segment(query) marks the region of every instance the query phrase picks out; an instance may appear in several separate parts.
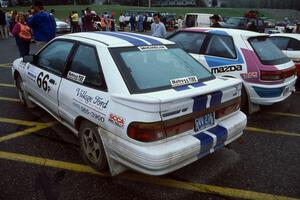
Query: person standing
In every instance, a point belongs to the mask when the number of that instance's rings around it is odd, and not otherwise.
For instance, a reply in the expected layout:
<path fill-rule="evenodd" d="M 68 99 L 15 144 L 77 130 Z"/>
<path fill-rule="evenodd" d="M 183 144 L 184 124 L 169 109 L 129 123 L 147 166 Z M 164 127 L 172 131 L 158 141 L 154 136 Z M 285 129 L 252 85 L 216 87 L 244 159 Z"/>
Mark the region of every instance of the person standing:
<path fill-rule="evenodd" d="M 79 18 L 78 20 L 79 16 L 78 13 L 76 11 L 72 11 L 71 17 L 71 21 L 72 25 L 71 24 L 72 29 L 71 32 L 73 33 L 78 32 L 78 28 L 79 30 L 78 26 L 78 22 Z"/>
<path fill-rule="evenodd" d="M 129 22 L 130 22 L 130 25 L 131 31 L 135 31 L 135 18 L 133 14 L 131 14 Z"/>
<path fill-rule="evenodd" d="M 91 11 L 90 8 L 86 8 L 86 12 L 85 14 L 84 21 L 85 31 L 89 32 L 94 31 L 94 15 Z"/>
<path fill-rule="evenodd" d="M 143 32 L 144 31 L 143 26 L 144 16 L 141 14 L 139 14 L 137 18 L 139 19 L 137 21 L 138 25 L 137 23 L 138 30 L 139 32 Z"/>
<path fill-rule="evenodd" d="M 34 36 L 34 40 L 43 44 L 50 41 L 51 40 L 55 37 L 56 33 L 56 23 L 54 17 L 45 11 L 42 2 L 38 1 L 35 1 L 33 6 L 34 12 L 33 17 L 29 18 L 27 23 L 29 27 L 33 29 Z"/>
<path fill-rule="evenodd" d="M 125 25 L 125 17 L 122 12 L 119 18 L 119 23 L 120 31 L 124 31 Z"/>
<path fill-rule="evenodd" d="M 5 39 L 5 38 L 7 39 L 8 38 L 8 34 L 6 30 L 5 32 L 6 21 L 6 17 L 4 12 L 0 9 L 0 34 L 1 38 Z"/>
<path fill-rule="evenodd" d="M 220 19 L 219 15 L 215 14 L 214 15 L 210 17 L 211 21 L 212 22 L 211 27 L 221 28 L 222 27 L 219 22 L 220 20 Z"/>
<path fill-rule="evenodd" d="M 108 29 L 107 24 L 108 26 L 107 22 L 108 23 L 106 20 L 104 15 L 101 15 L 100 19 L 101 29 L 102 31 L 106 31 Z"/>
<path fill-rule="evenodd" d="M 182 29 L 183 27 L 183 21 L 182 16 L 179 16 L 178 20 L 177 18 L 178 28 L 178 29 Z"/>
<path fill-rule="evenodd" d="M 155 21 L 151 24 L 151 28 L 152 36 L 163 38 L 166 36 L 166 30 L 165 25 L 161 22 L 160 21 L 160 15 L 161 14 L 157 13 L 153 15 L 153 20 Z"/>
<path fill-rule="evenodd" d="M 18 47 L 21 58 L 22 57 L 26 55 L 29 55 L 30 44 L 32 37 L 31 30 L 29 26 L 28 27 L 25 20 L 25 16 L 21 13 L 19 13 L 16 17 L 16 23 L 12 31 L 13 36 L 16 38 L 16 43 Z"/>

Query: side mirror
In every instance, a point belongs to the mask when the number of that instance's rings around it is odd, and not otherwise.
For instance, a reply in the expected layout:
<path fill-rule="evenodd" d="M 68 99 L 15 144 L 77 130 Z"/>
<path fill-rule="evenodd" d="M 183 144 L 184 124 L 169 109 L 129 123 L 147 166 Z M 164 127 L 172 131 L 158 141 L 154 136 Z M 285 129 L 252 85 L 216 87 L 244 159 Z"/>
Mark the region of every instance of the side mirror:
<path fill-rule="evenodd" d="M 34 55 L 27 55 L 23 57 L 23 62 L 28 63 L 29 62 L 30 63 L 34 63 L 36 59 L 36 56 Z"/>

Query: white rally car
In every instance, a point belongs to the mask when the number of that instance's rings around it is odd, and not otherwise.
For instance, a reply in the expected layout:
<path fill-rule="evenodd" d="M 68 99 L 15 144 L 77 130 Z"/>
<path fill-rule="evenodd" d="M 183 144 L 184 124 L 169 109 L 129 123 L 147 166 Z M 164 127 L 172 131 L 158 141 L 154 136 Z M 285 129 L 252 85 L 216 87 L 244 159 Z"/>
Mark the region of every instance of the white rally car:
<path fill-rule="evenodd" d="M 271 41 L 280 49 L 292 60 L 294 61 L 297 71 L 297 76 L 299 81 L 300 79 L 300 34 L 282 33 L 280 34 L 273 34 L 270 36 Z"/>
<path fill-rule="evenodd" d="M 102 171 L 108 164 L 111 174 L 115 175 L 129 168 L 144 173 L 154 175 L 161 175 L 178 169 L 230 143 L 241 136 L 246 124 L 246 117 L 239 109 L 241 89 L 241 81 L 237 79 L 223 78 L 216 78 L 204 67 L 172 42 L 167 40 L 130 33 L 101 32 L 71 34 L 58 37 L 50 42 L 36 54 L 15 60 L 12 68 L 12 72 L 18 91 L 20 99 L 24 104 L 30 107 L 36 104 L 48 111 L 60 122 L 71 129 L 79 138 L 83 158 L 93 167 Z"/>
<path fill-rule="evenodd" d="M 295 88 L 295 83 L 297 78 L 295 75 L 296 71 L 295 64 L 276 47 L 269 39 L 269 35 L 248 31 L 220 28 L 189 28 L 181 30 L 170 36 L 168 38 L 176 43 L 189 53 L 202 64 L 218 76 L 225 77 L 235 77 L 243 80 L 242 99 L 242 108 L 251 113 L 255 111 L 260 107 L 256 105 L 270 105 L 274 103 L 282 101 L 291 95 Z"/>

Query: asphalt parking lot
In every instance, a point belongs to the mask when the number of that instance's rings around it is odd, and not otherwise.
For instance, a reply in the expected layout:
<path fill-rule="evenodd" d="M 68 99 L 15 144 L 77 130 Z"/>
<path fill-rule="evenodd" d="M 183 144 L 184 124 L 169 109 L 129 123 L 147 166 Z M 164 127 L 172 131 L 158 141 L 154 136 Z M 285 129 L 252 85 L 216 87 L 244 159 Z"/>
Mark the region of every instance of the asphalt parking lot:
<path fill-rule="evenodd" d="M 40 108 L 26 109 L 19 103 L 18 96 L 12 80 L 10 67 L 13 60 L 18 57 L 18 52 L 13 39 L 0 40 L 0 190 L 0 199 L 36 199 L 40 200 L 75 199 L 196 199 L 260 199 L 264 200 L 275 199 L 300 199 L 300 86 L 297 91 L 285 101 L 271 106 L 262 107 L 260 111 L 248 117 L 248 124 L 243 136 L 228 148 L 224 148 L 194 163 L 167 175 L 156 177 L 147 176 L 129 171 L 115 177 L 111 177 L 106 173 L 98 173 L 87 166 L 80 157 L 78 142 L 71 132 L 57 122 L 48 114 Z M 32 53 L 38 49 L 36 44 L 32 44 Z"/>

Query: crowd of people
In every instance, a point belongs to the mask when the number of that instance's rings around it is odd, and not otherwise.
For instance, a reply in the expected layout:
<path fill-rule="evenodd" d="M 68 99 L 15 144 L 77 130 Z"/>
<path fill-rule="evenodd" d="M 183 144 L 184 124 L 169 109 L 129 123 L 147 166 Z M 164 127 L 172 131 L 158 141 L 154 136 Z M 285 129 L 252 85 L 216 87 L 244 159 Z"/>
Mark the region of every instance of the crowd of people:
<path fill-rule="evenodd" d="M 34 2 L 31 8 L 27 13 L 17 12 L 16 10 L 10 11 L 4 11 L 0 9 L 0 39 L 7 39 L 10 37 L 14 37 L 19 50 L 20 56 L 24 56 L 29 54 L 30 44 L 34 42 L 41 45 L 45 44 L 56 36 L 56 31 L 55 10 L 45 11 L 42 1 L 34 1 Z M 77 11 L 70 12 L 66 21 L 70 24 L 72 34 L 73 32 L 88 32 L 100 30 L 101 31 L 116 31 L 116 16 L 114 12 L 106 12 L 100 15 L 99 15 L 88 7 L 87 8 L 78 13 Z M 126 30 L 142 32 L 147 31 L 151 31 L 152 36 L 164 38 L 166 35 L 166 29 L 163 19 L 159 13 L 155 13 L 151 17 L 146 14 L 131 15 L 129 21 L 125 21 L 125 17 L 123 13 L 118 17 L 119 24 L 118 31 L 124 31 Z M 183 20 L 180 16 L 178 19 L 178 28 L 183 27 Z"/>
<path fill-rule="evenodd" d="M 10 37 L 14 37 L 19 50 L 20 55 L 21 57 L 29 54 L 30 44 L 33 41 L 37 42 L 41 46 L 53 39 L 56 35 L 56 23 L 53 15 L 50 13 L 44 10 L 43 3 L 39 1 L 35 1 L 33 5 L 30 10 L 26 13 L 19 12 L 15 11 L 9 11 L 5 12 L 0 9 L 0 33 L 2 39 L 7 39 Z"/>

